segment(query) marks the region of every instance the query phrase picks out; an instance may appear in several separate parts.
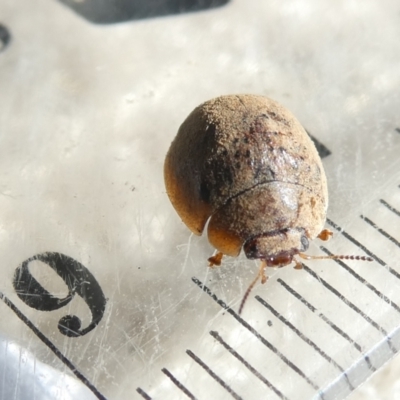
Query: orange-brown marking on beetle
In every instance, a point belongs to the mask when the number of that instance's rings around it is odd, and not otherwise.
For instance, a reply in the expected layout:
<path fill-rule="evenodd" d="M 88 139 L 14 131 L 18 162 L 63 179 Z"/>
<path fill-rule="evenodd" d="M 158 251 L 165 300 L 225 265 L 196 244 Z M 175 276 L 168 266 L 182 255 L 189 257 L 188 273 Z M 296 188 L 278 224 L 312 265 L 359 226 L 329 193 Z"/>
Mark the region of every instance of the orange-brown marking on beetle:
<path fill-rule="evenodd" d="M 207 222 L 208 240 L 217 249 L 217 254 L 209 258 L 210 265 L 219 265 L 223 255 L 237 256 L 242 248 L 249 259 L 261 259 L 261 265 L 257 278 L 249 287 L 242 302 L 240 312 L 254 284 L 261 277 L 262 282 L 266 281 L 264 271 L 266 267 L 282 267 L 295 262 L 295 269 L 301 269 L 302 264 L 296 257 L 311 259 L 356 259 L 351 256 L 308 256 L 304 254 L 311 240 L 318 238 L 328 240 L 333 233 L 324 229 L 328 200 L 326 179 L 321 160 L 313 143 L 301 125 L 289 111 L 276 102 L 265 97 L 252 95 L 219 96 L 196 107 L 182 124 L 166 156 L 164 171 L 167 193 L 176 211 L 192 232 L 201 236 Z M 355 257 L 361 260 L 371 260 L 367 257 Z"/>

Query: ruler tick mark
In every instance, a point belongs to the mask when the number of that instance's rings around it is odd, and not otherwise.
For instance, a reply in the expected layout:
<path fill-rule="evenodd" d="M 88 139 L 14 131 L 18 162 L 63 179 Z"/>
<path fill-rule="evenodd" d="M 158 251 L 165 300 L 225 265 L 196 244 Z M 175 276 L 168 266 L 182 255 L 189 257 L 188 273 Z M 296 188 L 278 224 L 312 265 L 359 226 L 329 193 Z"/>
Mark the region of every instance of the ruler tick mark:
<path fill-rule="evenodd" d="M 253 367 L 240 355 L 222 339 L 222 337 L 215 331 L 211 331 L 210 334 L 213 337 L 230 353 L 252 372 L 252 373 L 277 394 L 278 397 L 285 400 L 288 400 L 286 396 L 285 396 L 272 384 L 260 373 Z"/>
<path fill-rule="evenodd" d="M 362 219 L 375 229 L 385 237 L 393 243 L 398 247 L 400 248 L 400 242 L 398 241 L 382 229 L 378 227 L 375 223 L 366 217 L 362 215 L 360 215 L 361 219 Z"/>
<path fill-rule="evenodd" d="M 135 390 L 146 400 L 152 400 L 152 398 L 145 392 L 139 387 Z"/>
<path fill-rule="evenodd" d="M 366 280 L 363 278 L 341 260 L 333 260 L 336 262 L 343 268 L 369 289 L 382 300 L 392 307 L 393 308 L 398 312 L 400 313 L 400 307 L 390 299 L 387 297 Z M 332 255 L 332 253 L 328 250 L 322 246 L 320 247 L 327 255 Z"/>
<path fill-rule="evenodd" d="M 358 314 L 363 318 L 371 325 L 385 336 L 390 349 L 394 354 L 397 353 L 397 349 L 393 345 L 387 333 L 384 329 L 356 306 L 346 298 L 343 295 L 330 285 L 316 273 L 305 265 L 303 263 L 303 269 L 312 276 L 335 295 L 350 308 Z"/>
<path fill-rule="evenodd" d="M 400 211 L 399 211 L 387 203 L 385 200 L 381 199 L 380 200 L 381 204 L 382 204 L 395 214 L 400 217 Z"/>
<path fill-rule="evenodd" d="M 244 400 L 238 394 L 231 389 L 229 385 L 228 385 L 216 374 L 199 358 L 191 351 L 187 349 L 186 353 L 197 363 L 215 380 L 237 400 Z"/>
<path fill-rule="evenodd" d="M 228 306 L 221 300 L 206 286 L 197 278 L 193 276 L 192 280 L 198 287 L 206 293 L 232 316 L 243 326 L 265 345 L 268 348 L 274 353 L 287 365 L 295 372 L 300 376 L 313 388 L 318 391 L 319 389 L 318 385 L 309 378 L 294 364 L 274 346 L 245 321 L 233 310 Z"/>
<path fill-rule="evenodd" d="M 106 397 L 102 394 L 99 391 L 75 366 L 68 358 L 64 356 L 58 348 L 20 311 L 4 294 L 0 292 L 0 298 L 29 329 L 36 335 L 38 339 L 42 341 L 64 365 L 68 367 L 75 376 L 85 385 L 86 385 L 99 400 L 106 400 Z"/>
<path fill-rule="evenodd" d="M 336 332 L 351 344 L 359 352 L 363 355 L 362 347 L 346 333 L 343 331 L 336 325 L 331 321 L 322 313 L 317 312 L 317 309 L 305 299 L 297 292 L 280 278 L 278 278 L 277 281 L 279 283 L 292 295 L 304 304 L 308 308 L 320 318 Z M 375 371 L 377 370 L 372 364 L 368 356 L 363 356 L 370 370 Z"/>
<path fill-rule="evenodd" d="M 354 238 L 348 234 L 348 233 L 343 230 L 335 223 L 329 219 L 327 219 L 328 224 L 330 225 L 341 233 L 341 234 L 371 257 L 398 279 L 400 279 L 400 275 L 397 271 L 390 267 L 381 259 L 374 254 Z"/>
<path fill-rule="evenodd" d="M 165 368 L 161 368 L 163 369 L 161 370 L 177 387 L 192 400 L 196 400 L 196 397 L 181 383 L 178 379 L 174 377 L 172 373 Z"/>
<path fill-rule="evenodd" d="M 288 327 L 299 337 L 319 354 L 329 363 L 339 370 L 340 372 L 344 374 L 345 378 L 350 389 L 354 391 L 354 387 L 349 380 L 346 374 L 344 369 L 334 360 L 329 356 L 318 346 L 310 339 L 306 336 L 299 330 L 290 322 L 278 312 L 262 298 L 258 296 L 255 296 L 256 300 L 258 301 L 272 313 L 276 317 L 283 323 Z"/>

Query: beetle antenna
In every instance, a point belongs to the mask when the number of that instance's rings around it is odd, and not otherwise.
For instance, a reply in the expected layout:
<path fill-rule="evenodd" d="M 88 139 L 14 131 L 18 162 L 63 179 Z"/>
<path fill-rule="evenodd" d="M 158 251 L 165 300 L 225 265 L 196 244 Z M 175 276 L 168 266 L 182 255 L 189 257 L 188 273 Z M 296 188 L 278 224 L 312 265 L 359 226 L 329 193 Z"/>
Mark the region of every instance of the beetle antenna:
<path fill-rule="evenodd" d="M 267 265 L 265 261 L 262 261 L 260 265 L 259 271 L 256 277 L 249 286 L 244 295 L 241 302 L 238 313 L 240 315 L 243 309 L 249 295 L 251 291 L 257 282 L 260 277 L 261 279 L 261 283 L 263 284 L 267 281 L 268 277 L 267 276 L 266 277 L 264 272 Z"/>
<path fill-rule="evenodd" d="M 375 261 L 370 257 L 366 256 L 350 255 L 337 255 L 317 256 L 307 255 L 303 253 L 298 253 L 298 254 L 301 258 L 309 260 L 314 259 L 340 259 L 349 260 L 370 261 Z"/>

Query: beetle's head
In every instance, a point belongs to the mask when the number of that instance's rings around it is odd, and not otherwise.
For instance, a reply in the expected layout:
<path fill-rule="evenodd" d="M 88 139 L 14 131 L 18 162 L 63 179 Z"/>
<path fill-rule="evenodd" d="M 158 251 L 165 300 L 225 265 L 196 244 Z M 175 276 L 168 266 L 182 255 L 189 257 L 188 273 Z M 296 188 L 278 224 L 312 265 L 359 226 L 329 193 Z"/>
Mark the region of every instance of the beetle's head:
<path fill-rule="evenodd" d="M 295 255 L 307 250 L 309 246 L 309 242 L 303 229 L 283 229 L 283 230 L 272 232 L 254 237 L 245 242 L 243 248 L 247 258 L 252 259 L 259 259 L 264 260 L 267 266 L 272 267 L 282 267 L 288 265 L 292 262 Z"/>
<path fill-rule="evenodd" d="M 297 255 L 302 259 L 310 260 L 315 259 L 355 260 L 368 261 L 373 261 L 372 257 L 353 255 L 337 255 L 331 254 L 320 256 L 307 255 L 302 252 L 309 248 L 309 241 L 305 233 L 304 229 L 286 229 L 252 237 L 245 242 L 243 247 L 246 255 L 249 259 L 260 259 L 261 261 L 259 272 L 257 276 L 248 288 L 243 298 L 239 308 L 239 315 L 242 311 L 249 294 L 259 278 L 261 278 L 261 282 L 265 283 L 267 279 L 264 273 L 265 267 L 282 267 L 288 265 L 294 261 L 296 264 L 295 269 L 302 269 L 302 264 L 294 257 Z M 317 237 L 322 240 L 328 240 L 332 233 L 328 230 L 323 230 Z"/>

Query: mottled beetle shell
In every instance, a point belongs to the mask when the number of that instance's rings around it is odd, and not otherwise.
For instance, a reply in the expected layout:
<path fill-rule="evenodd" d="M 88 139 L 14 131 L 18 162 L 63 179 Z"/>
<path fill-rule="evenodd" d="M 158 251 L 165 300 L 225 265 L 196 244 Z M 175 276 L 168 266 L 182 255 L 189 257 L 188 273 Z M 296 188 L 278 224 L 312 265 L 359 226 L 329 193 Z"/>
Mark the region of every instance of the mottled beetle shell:
<path fill-rule="evenodd" d="M 228 95 L 210 100 L 197 107 L 182 124 L 167 154 L 164 169 L 166 189 L 171 202 L 185 224 L 197 235 L 201 235 L 208 220 L 208 237 L 210 242 L 218 251 L 231 256 L 238 256 L 243 245 L 248 258 L 263 258 L 285 252 L 296 254 L 308 248 L 308 241 L 314 239 L 321 231 L 325 222 L 328 198 L 326 179 L 320 158 L 313 143 L 303 128 L 291 113 L 278 103 L 265 97 L 252 95 Z M 262 237 L 262 249 L 252 248 L 251 242 Z"/>

